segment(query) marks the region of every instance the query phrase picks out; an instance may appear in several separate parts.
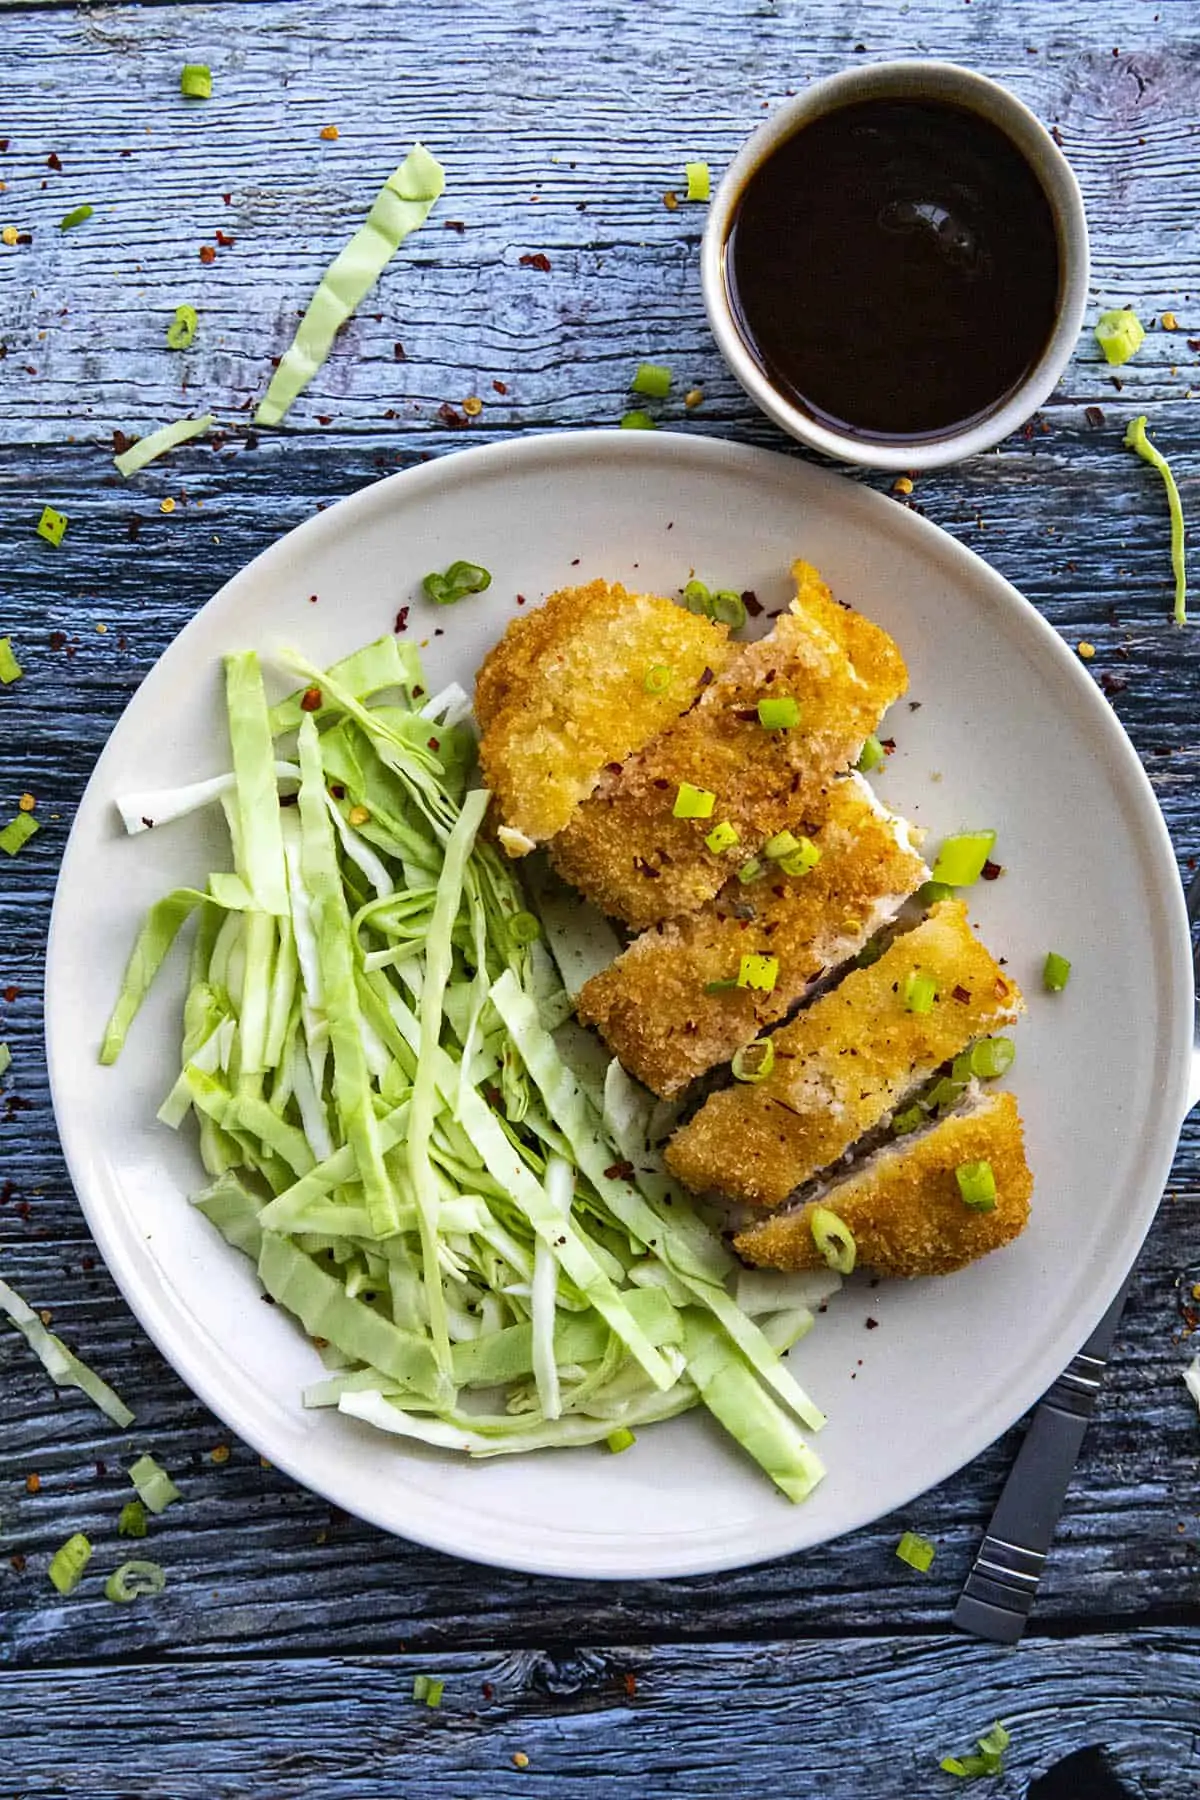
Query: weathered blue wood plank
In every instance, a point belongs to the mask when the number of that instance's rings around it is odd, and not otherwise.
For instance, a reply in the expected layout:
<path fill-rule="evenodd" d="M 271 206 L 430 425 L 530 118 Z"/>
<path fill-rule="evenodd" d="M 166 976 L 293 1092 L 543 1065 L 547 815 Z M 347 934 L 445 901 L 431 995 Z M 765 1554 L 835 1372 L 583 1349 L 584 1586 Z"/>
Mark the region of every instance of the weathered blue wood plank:
<path fill-rule="evenodd" d="M 0 880 L 0 1026 L 17 1059 L 8 1088 L 30 1109 L 0 1114 L 0 1266 L 138 1405 L 138 1436 L 127 1441 L 68 1398 L 55 1402 L 19 1344 L 0 1338 L 0 1658 L 29 1665 L 151 1655 L 443 1648 L 913 1629 L 943 1624 L 1013 1447 L 1000 1446 L 916 1510 L 811 1556 L 714 1580 L 604 1588 L 479 1572 L 338 1520 L 238 1446 L 223 1467 L 208 1458 L 224 1437 L 142 1340 L 91 1252 L 57 1150 L 41 1057 L 40 977 L 50 892 L 70 817 L 96 753 L 138 680 L 187 617 L 243 561 L 316 508 L 417 457 L 516 431 L 616 421 L 635 362 L 650 353 L 705 390 L 705 405 L 675 425 L 782 446 L 721 369 L 703 323 L 695 262 L 700 210 L 662 206 L 687 154 L 707 153 L 717 169 L 774 98 L 861 55 L 951 54 L 1003 77 L 1061 129 L 1093 216 L 1098 302 L 1135 301 L 1148 321 L 1173 306 L 1183 329 L 1153 332 L 1117 388 L 1086 341 L 1040 425 L 996 454 L 918 482 L 915 501 L 1019 584 L 1067 638 L 1097 645 L 1093 665 L 1148 764 L 1183 858 L 1200 854 L 1200 639 L 1170 628 L 1165 504 L 1156 478 L 1119 448 L 1126 418 L 1149 405 L 1197 513 L 1200 307 L 1197 140 L 1200 32 L 1192 6 L 1096 0 L 861 3 L 506 0 L 390 7 L 317 0 L 288 5 L 4 11 L 0 221 L 32 226 L 33 242 L 0 255 L 0 634 L 12 631 L 29 675 L 0 696 L 0 813 L 33 790 L 44 830 Z M 1069 1501 L 1039 1620 L 1196 1618 L 1196 1420 L 1183 1389 L 1177 1279 L 1200 1280 L 1200 1139 L 1190 1128 L 1147 1250 L 1117 1359 Z M 282 433 L 187 450 L 128 485 L 111 470 L 108 438 L 208 404 L 243 421 L 315 280 L 417 130 L 445 157 L 452 185 L 438 215 L 389 272 Z M 87 1529 L 111 1562 L 125 1443 L 156 1447 L 188 1495 L 154 1530 L 172 1584 L 162 1604 L 118 1610 L 80 1595 L 62 1605 L 44 1580 L 49 1553 L 72 1529 Z M 206 1699 L 193 1766 L 244 1792 L 244 1776 Z M 387 1778 L 377 1757 L 360 1789 L 325 1771 L 273 1771 L 274 1792 L 369 1796 Z M 395 1695 L 355 1668 L 332 1692 L 380 1732 Z M 891 1556 L 901 1526 L 925 1528 L 941 1545 L 932 1577 L 910 1575 Z M 215 67 L 217 98 L 188 110 L 174 97 L 179 64 L 202 56 Z M 162 347 L 166 318 L 182 298 L 200 305 L 201 335 L 185 359 Z M 512 1791 L 490 1763 L 445 1765 L 445 1793 Z M 742 1752 L 765 1732 L 719 1683 L 712 1703 Z M 129 1694 L 186 1711 L 192 1669 L 173 1687 L 141 1674 Z M 46 500 L 72 515 L 57 553 L 31 533 Z M 446 429 L 437 409 L 477 391 L 487 404 L 469 429 Z M 1141 1691 L 1129 1660 L 1106 1664 L 1113 1694 Z M 219 228 L 238 239 L 205 270 L 197 251 Z M 40 1792 L 57 1792 L 53 1743 L 38 1747 Z M 85 198 L 97 217 L 64 237 L 56 221 Z M 147 1771 L 136 1791 L 186 1793 L 179 1781 Z M 889 1791 L 863 1753 L 858 1794 Z M 525 250 L 547 251 L 549 275 L 519 265 Z M 1047 1719 L 1044 1743 L 1085 1741 Z M 238 1691 L 257 1696 L 250 1665 L 238 1664 Z M 669 1731 L 688 1710 L 681 1673 Z M 777 1765 L 800 1794 L 801 1760 Z M 420 1721 L 450 1743 L 460 1726 Z M 598 1744 L 614 1770 L 621 1736 Z M 95 1781 L 117 1783 L 116 1750 Z M 629 1779 L 664 1784 L 644 1761 Z M 82 1690 L 37 1687 L 74 1705 Z M 963 1711 L 949 1739 L 973 1735 Z"/>
<path fill-rule="evenodd" d="M 1101 1743 L 1132 1794 L 1179 1800 L 1199 1792 L 1200 1642 L 1195 1632 L 1151 1632 L 1038 1643 L 1011 1654 L 952 1638 L 845 1638 L 833 1644 L 772 1642 L 440 1657 L 275 1661 L 0 1676 L 7 1792 L 29 1800 L 69 1793 L 101 1800 L 243 1800 L 417 1800 L 508 1800 L 516 1794 L 580 1796 L 602 1790 L 606 1800 L 756 1794 L 775 1800 L 915 1800 L 956 1790 L 937 1765 L 944 1754 L 966 1752 L 999 1715 L 1013 1736 L 1004 1777 L 987 1785 L 993 1800 L 1014 1800 L 1034 1777 L 1072 1750 Z M 437 1711 L 413 1703 L 412 1679 L 419 1672 L 445 1678 L 445 1697 Z"/>

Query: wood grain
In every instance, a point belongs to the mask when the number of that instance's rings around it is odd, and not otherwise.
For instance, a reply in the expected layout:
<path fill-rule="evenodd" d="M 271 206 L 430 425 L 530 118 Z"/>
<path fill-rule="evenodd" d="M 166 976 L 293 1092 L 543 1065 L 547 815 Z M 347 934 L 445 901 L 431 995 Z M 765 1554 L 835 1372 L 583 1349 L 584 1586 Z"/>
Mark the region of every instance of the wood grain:
<path fill-rule="evenodd" d="M 1147 322 L 1173 308 L 1181 331 L 1151 330 L 1140 356 L 1114 377 L 1087 336 L 1042 418 L 993 454 L 918 481 L 914 501 L 1018 584 L 1072 645 L 1082 640 L 1149 770 L 1185 865 L 1200 855 L 1200 638 L 1171 628 L 1166 506 L 1158 479 L 1119 447 L 1126 420 L 1147 409 L 1195 518 L 1200 497 L 1200 299 L 1200 20 L 1178 0 L 935 0 L 717 0 L 713 3 L 397 0 L 387 14 L 353 0 L 4 11 L 0 220 L 33 235 L 0 257 L 0 633 L 12 634 L 27 678 L 0 694 L 0 815 L 34 791 L 43 831 L 1 874 L 0 1030 L 15 1054 L 0 1104 L 0 1267 L 138 1407 L 135 1435 L 112 1433 L 78 1397 L 55 1397 L 20 1342 L 0 1334 L 0 1663 L 0 1794 L 279 1795 L 361 1800 L 403 1790 L 416 1752 L 422 1793 L 512 1794 L 520 1781 L 573 1793 L 602 1775 L 610 1792 L 924 1795 L 923 1772 L 1002 1713 L 1016 1719 L 1020 1778 L 1082 1742 L 1112 1742 L 1146 1795 L 1177 1796 L 1196 1699 L 1198 1421 L 1182 1386 L 1181 1296 L 1200 1276 L 1200 1137 L 1187 1127 L 1044 1583 L 1033 1640 L 1016 1660 L 930 1634 L 942 1629 L 1013 1450 L 1014 1435 L 909 1512 L 817 1553 L 719 1578 L 608 1587 L 482 1572 L 330 1514 L 239 1445 L 222 1465 L 209 1455 L 228 1440 L 141 1337 L 87 1240 L 56 1143 L 41 1047 L 40 985 L 52 885 L 71 816 L 95 756 L 137 682 L 186 619 L 249 557 L 318 508 L 417 458 L 520 432 L 616 422 L 637 360 L 652 355 L 706 395 L 695 415 L 669 401 L 663 423 L 788 449 L 724 373 L 702 319 L 696 253 L 702 209 L 662 205 L 688 155 L 707 154 L 715 172 L 786 91 L 862 56 L 951 55 L 1001 77 L 1062 132 L 1093 221 L 1095 305 L 1133 302 Z M 245 418 L 316 279 L 417 132 L 447 163 L 448 197 L 383 280 L 281 432 L 246 435 Z M 153 1448 L 186 1490 L 145 1547 L 169 1569 L 163 1600 L 118 1610 L 84 1590 L 62 1603 L 44 1578 L 50 1552 L 75 1528 L 89 1531 L 104 1569 L 129 1550 L 114 1537 L 128 1451 Z M 111 431 L 140 431 L 208 405 L 239 429 L 222 447 L 191 446 L 127 484 L 111 468 Z M 410 1715 L 404 1696 L 431 1656 L 453 1676 L 442 1713 Z M 894 1541 L 910 1525 L 936 1538 L 940 1554 L 924 1579 L 895 1562 Z M 203 58 L 215 69 L 214 102 L 189 108 L 175 94 L 180 63 Z M 162 344 L 171 310 L 185 298 L 202 312 L 196 347 L 182 357 Z M 71 515 L 58 552 L 32 533 L 47 501 Z M 447 428 L 437 411 L 477 391 L 486 405 L 469 427 Z M 205 269 L 197 251 L 219 228 L 236 239 Z M 97 215 L 66 235 L 57 221 L 85 199 Z M 497 1686 L 496 1713 L 468 1697 L 486 1679 Z M 526 251 L 546 252 L 549 274 L 520 265 Z"/>
<path fill-rule="evenodd" d="M 474 1655 L 300 1660 L 282 1681 L 275 1663 L 185 1663 L 100 1673 L 47 1672 L 0 1678 L 8 1751 L 23 1800 L 70 1793 L 101 1800 L 238 1800 L 396 1800 L 396 1795 L 481 1800 L 603 1791 L 607 1800 L 641 1800 L 645 1794 L 704 1797 L 748 1793 L 799 1800 L 838 1795 L 904 1800 L 956 1791 L 937 1766 L 944 1755 L 965 1753 L 999 1715 L 1013 1738 L 1004 1777 L 987 1785 L 990 1798 L 1011 1800 L 1061 1755 L 1100 1742 L 1132 1791 L 1148 1800 L 1181 1800 L 1197 1791 L 1200 1660 L 1195 1632 L 1147 1632 L 1033 1644 L 1018 1656 L 954 1638 L 847 1637 L 833 1644 L 779 1642 Z M 436 1674 L 446 1682 L 442 1706 L 433 1712 L 411 1698 L 417 1673 Z"/>

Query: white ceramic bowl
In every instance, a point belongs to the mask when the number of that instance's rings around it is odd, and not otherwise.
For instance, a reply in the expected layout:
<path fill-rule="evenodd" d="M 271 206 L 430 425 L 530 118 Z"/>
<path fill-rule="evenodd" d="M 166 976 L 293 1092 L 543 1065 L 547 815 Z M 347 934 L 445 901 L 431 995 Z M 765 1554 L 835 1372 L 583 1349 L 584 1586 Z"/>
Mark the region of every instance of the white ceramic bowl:
<path fill-rule="evenodd" d="M 1002 86 L 964 67 L 935 61 L 903 60 L 849 69 L 815 84 L 783 106 L 751 136 L 727 170 L 712 201 L 701 251 L 702 285 L 710 324 L 726 362 L 747 393 L 783 430 L 815 450 L 841 460 L 886 470 L 940 467 L 994 446 L 1028 419 L 1052 392 L 1074 349 L 1084 315 L 1089 273 L 1088 233 L 1082 197 L 1071 167 L 1040 120 Z M 845 435 L 822 424 L 789 401 L 773 384 L 751 353 L 734 319 L 726 276 L 726 247 L 734 212 L 750 178 L 784 141 L 819 117 L 848 104 L 880 98 L 939 101 L 972 109 L 998 127 L 1024 155 L 1042 186 L 1052 210 L 1059 246 L 1060 282 L 1056 323 L 1041 357 L 1022 384 L 994 411 L 957 431 L 902 443 Z"/>

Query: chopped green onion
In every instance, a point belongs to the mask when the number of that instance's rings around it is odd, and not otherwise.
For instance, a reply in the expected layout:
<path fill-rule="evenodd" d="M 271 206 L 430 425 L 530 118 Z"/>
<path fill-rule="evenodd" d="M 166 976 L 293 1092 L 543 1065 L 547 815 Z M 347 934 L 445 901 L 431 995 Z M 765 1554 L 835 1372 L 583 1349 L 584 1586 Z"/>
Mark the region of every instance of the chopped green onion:
<path fill-rule="evenodd" d="M 669 367 L 642 361 L 639 365 L 630 385 L 632 391 L 647 396 L 661 399 L 666 397 L 671 386 L 672 374 Z"/>
<path fill-rule="evenodd" d="M 963 1757 L 950 1756 L 943 1759 L 939 1766 L 945 1772 L 966 1779 L 982 1776 L 994 1776 L 1003 1773 L 1003 1755 L 1011 1742 L 1010 1735 L 1001 1724 L 996 1723 L 984 1736 L 977 1740 L 979 1754 L 971 1753 Z"/>
<path fill-rule="evenodd" d="M 821 1205 L 815 1205 L 810 1213 L 810 1227 L 815 1245 L 829 1267 L 842 1275 L 848 1275 L 854 1271 L 857 1254 L 855 1240 L 850 1230 L 835 1212 Z"/>
<path fill-rule="evenodd" d="M 742 885 L 747 885 L 758 879 L 764 872 L 764 865 L 758 857 L 752 857 L 737 869 L 737 878 Z"/>
<path fill-rule="evenodd" d="M 12 1063 L 12 1055 L 10 1047 L 6 1041 L 0 1040 L 0 1077 L 6 1074 Z"/>
<path fill-rule="evenodd" d="M 176 349 L 187 349 L 193 341 L 198 327 L 198 314 L 191 305 L 184 303 L 176 307 L 173 319 L 166 332 L 166 341 L 169 348 Z"/>
<path fill-rule="evenodd" d="M 618 1454 L 633 1446 L 636 1441 L 635 1434 L 626 1427 L 619 1427 L 606 1436 L 605 1443 L 608 1450 L 614 1454 Z"/>
<path fill-rule="evenodd" d="M 894 1136 L 907 1135 L 925 1123 L 926 1115 L 922 1107 L 915 1104 L 910 1107 L 894 1114 L 891 1124 L 891 1129 Z"/>
<path fill-rule="evenodd" d="M 760 724 L 767 730 L 783 730 L 792 728 L 799 723 L 800 711 L 798 704 L 793 697 L 786 696 L 778 698 L 762 699 L 757 702 L 757 711 Z"/>
<path fill-rule="evenodd" d="M 768 1038 L 756 1041 L 738 1050 L 731 1062 L 732 1073 L 738 1081 L 755 1084 L 765 1080 L 772 1072 L 775 1062 L 775 1052 L 772 1039 Z"/>
<path fill-rule="evenodd" d="M 182 68 L 180 78 L 180 87 L 183 97 L 206 99 L 211 98 L 213 86 L 211 71 L 208 66 L 200 64 L 189 64 Z"/>
<path fill-rule="evenodd" d="M 906 1530 L 902 1535 L 895 1549 L 896 1557 L 921 1573 L 928 1572 L 934 1560 L 935 1554 L 935 1546 L 931 1540 L 919 1534 Z"/>
<path fill-rule="evenodd" d="M 876 735 L 872 734 L 866 738 L 856 765 L 857 770 L 864 774 L 871 772 L 885 760 L 885 753 L 882 743 Z"/>
<path fill-rule="evenodd" d="M 38 822 L 31 813 L 21 813 L 14 817 L 0 832 L 0 848 L 11 856 L 15 856 L 40 828 Z"/>
<path fill-rule="evenodd" d="M 517 945 L 523 947 L 535 941 L 541 935 L 541 925 L 539 920 L 531 911 L 520 911 L 508 921 L 508 933 L 511 940 Z"/>
<path fill-rule="evenodd" d="M 1145 330 L 1135 313 L 1128 309 L 1108 310 L 1099 316 L 1093 333 L 1109 365 L 1120 366 L 1130 359 L 1140 347 L 1145 337 Z"/>
<path fill-rule="evenodd" d="M 762 853 L 769 859 L 775 861 L 794 853 L 800 849 L 800 840 L 786 829 L 770 837 L 762 846 Z"/>
<path fill-rule="evenodd" d="M 953 897 L 954 889 L 948 883 L 930 880 L 921 885 L 917 891 L 916 898 L 922 906 L 928 907 Z"/>
<path fill-rule="evenodd" d="M 60 223 L 60 229 L 64 231 L 71 229 L 83 223 L 93 216 L 94 208 L 89 204 L 83 204 L 68 212 L 62 219 Z"/>
<path fill-rule="evenodd" d="M 138 1539 L 146 1538 L 148 1530 L 147 1508 L 140 1499 L 133 1499 L 123 1505 L 118 1520 L 118 1535 Z"/>
<path fill-rule="evenodd" d="M 980 1079 L 989 1080 L 1003 1076 L 1012 1065 L 1015 1058 L 1015 1045 L 1010 1038 L 1000 1036 L 980 1040 L 969 1050 L 970 1073 Z"/>
<path fill-rule="evenodd" d="M 709 165 L 703 161 L 694 161 L 685 163 L 686 187 L 686 200 L 696 202 L 704 202 L 710 199 L 710 176 Z"/>
<path fill-rule="evenodd" d="M 422 1701 L 429 1707 L 435 1709 L 440 1706 L 444 1694 L 445 1682 L 441 1679 L 419 1674 L 413 1678 L 413 1701 Z"/>
<path fill-rule="evenodd" d="M 10 638 L 4 636 L 0 641 L 0 684 L 9 685 L 22 677 L 23 670 L 12 648 Z"/>
<path fill-rule="evenodd" d="M 673 682 L 674 670 L 668 665 L 659 664 L 651 667 L 644 676 L 643 687 L 645 692 L 656 696 L 665 693 Z"/>
<path fill-rule="evenodd" d="M 166 1585 L 166 1574 L 159 1564 L 150 1561 L 132 1560 L 123 1564 L 108 1577 L 104 1590 L 105 1598 L 114 1603 L 127 1604 L 140 1597 L 153 1596 L 162 1592 Z"/>
<path fill-rule="evenodd" d="M 92 1547 L 87 1537 L 81 1533 L 76 1533 L 55 1552 L 48 1569 L 49 1578 L 61 1596 L 69 1595 L 78 1584 L 92 1556 Z"/>
<path fill-rule="evenodd" d="M 1124 445 L 1133 450 L 1159 472 L 1166 488 L 1171 529 L 1171 558 L 1175 581 L 1175 597 L 1174 620 L 1180 626 L 1187 622 L 1186 601 L 1185 527 L 1181 500 L 1174 475 L 1167 460 L 1149 440 L 1146 434 L 1146 418 L 1144 414 L 1131 422 L 1125 434 Z"/>
<path fill-rule="evenodd" d="M 920 1015 L 928 1014 L 932 1011 L 937 992 L 937 986 L 934 978 L 922 970 L 912 970 L 906 978 L 903 986 L 902 997 L 906 1008 L 909 1012 Z"/>
<path fill-rule="evenodd" d="M 715 805 L 715 794 L 708 790 L 698 788 L 684 781 L 679 786 L 673 806 L 673 817 L 680 819 L 703 819 L 711 816 Z"/>
<path fill-rule="evenodd" d="M 180 1492 L 165 1471 L 152 1456 L 146 1454 L 133 1463 L 127 1472 L 141 1499 L 151 1512 L 159 1514 L 174 1502 L 182 1497 Z"/>
<path fill-rule="evenodd" d="M 36 528 L 38 535 L 55 547 L 61 544 L 69 522 L 68 517 L 47 505 L 43 509 Z"/>
<path fill-rule="evenodd" d="M 212 413 L 196 418 L 182 419 L 162 428 L 139 440 L 123 453 L 113 458 L 116 466 L 125 478 L 133 475 L 152 461 L 182 443 L 209 431 L 215 422 Z"/>
<path fill-rule="evenodd" d="M 803 876 L 808 873 L 821 861 L 822 851 L 806 837 L 801 837 L 796 849 L 778 859 L 778 865 L 781 871 L 791 877 Z"/>
<path fill-rule="evenodd" d="M 712 596 L 706 583 L 694 578 L 686 583 L 682 591 L 683 605 L 696 615 L 711 616 Z"/>
<path fill-rule="evenodd" d="M 739 987 L 770 993 L 775 989 L 780 960 L 775 956 L 751 953 L 740 957 L 737 983 Z"/>
<path fill-rule="evenodd" d="M 709 981 L 704 984 L 704 991 L 706 995 L 715 995 L 726 992 L 738 991 L 739 983 L 736 977 L 731 977 Z"/>
<path fill-rule="evenodd" d="M 483 566 L 460 560 L 451 564 L 444 573 L 431 572 L 424 577 L 422 587 L 427 597 L 436 604 L 443 605 L 454 604 L 466 596 L 485 591 L 491 585 L 491 573 Z"/>
<path fill-rule="evenodd" d="M 717 622 L 726 624 L 733 630 L 741 629 L 746 623 L 746 610 L 741 595 L 733 590 L 717 590 L 712 594 L 709 609 L 709 616 Z"/>
<path fill-rule="evenodd" d="M 997 838 L 994 830 L 954 835 L 944 840 L 932 871 L 932 881 L 958 888 L 972 885 L 979 879 Z"/>
<path fill-rule="evenodd" d="M 434 157 L 418 142 L 377 194 L 366 220 L 324 274 L 254 416 L 258 425 L 277 425 L 326 360 L 337 333 L 381 275 L 387 263 L 409 234 L 423 223 L 444 188 L 444 172 Z"/>
<path fill-rule="evenodd" d="M 1043 987 L 1048 992 L 1057 993 L 1065 989 L 1071 972 L 1071 962 L 1059 953 L 1051 952 L 1047 954 L 1043 968 Z"/>
<path fill-rule="evenodd" d="M 985 1159 L 961 1164 L 954 1170 L 962 1202 L 972 1210 L 984 1212 L 995 1209 L 997 1194 L 994 1173 L 990 1162 Z"/>
<path fill-rule="evenodd" d="M 619 422 L 621 429 L 632 430 L 651 430 L 658 429 L 655 420 L 643 410 L 633 409 L 623 414 Z"/>
<path fill-rule="evenodd" d="M 722 854 L 735 846 L 739 840 L 739 833 L 730 821 L 721 821 L 705 837 L 706 847 L 715 854 Z"/>
<path fill-rule="evenodd" d="M 953 1108 L 961 1100 L 965 1083 L 952 1078 L 941 1077 L 927 1093 L 922 1104 L 927 1112 L 937 1112 L 942 1113 Z"/>

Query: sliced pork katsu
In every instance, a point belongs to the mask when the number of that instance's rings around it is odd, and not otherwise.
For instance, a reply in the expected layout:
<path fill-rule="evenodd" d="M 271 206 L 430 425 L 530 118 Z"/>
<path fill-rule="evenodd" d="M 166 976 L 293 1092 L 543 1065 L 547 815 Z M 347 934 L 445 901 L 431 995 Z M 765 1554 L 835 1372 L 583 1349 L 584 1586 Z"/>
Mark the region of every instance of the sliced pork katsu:
<path fill-rule="evenodd" d="M 560 874 L 606 912 L 638 930 L 697 911 L 773 836 L 820 819 L 827 808 L 830 782 L 853 764 L 887 706 L 903 692 L 908 677 L 899 650 L 886 632 L 836 601 L 811 565 L 796 563 L 797 598 L 764 639 L 738 646 L 692 708 L 617 768 L 608 770 L 549 848 Z"/>
<path fill-rule="evenodd" d="M 774 1062 L 770 1073 L 756 1085 L 740 1083 L 712 1095 L 669 1144 L 665 1158 L 673 1173 L 694 1192 L 714 1191 L 750 1205 L 779 1206 L 798 1187 L 832 1165 L 863 1136 L 888 1123 L 896 1109 L 977 1038 L 1014 1021 L 1024 1007 L 1019 988 L 972 933 L 963 901 L 947 900 L 936 904 L 921 925 L 895 939 L 877 962 L 849 973 L 842 982 L 773 1034 Z"/>
<path fill-rule="evenodd" d="M 814 1234 L 814 1211 L 819 1207 L 835 1215 L 855 1239 L 857 1264 L 883 1276 L 913 1277 L 948 1274 L 1017 1238 L 1027 1223 L 1033 1182 L 1025 1154 L 1021 1121 L 1015 1097 L 1009 1093 L 986 1093 L 974 1082 L 954 1110 L 924 1128 L 888 1144 L 841 1177 L 822 1186 L 801 1205 L 789 1207 L 739 1233 L 734 1242 L 738 1253 L 751 1264 L 790 1271 L 824 1268 L 825 1259 Z M 973 1182 L 991 1190 L 991 1205 L 967 1204 L 959 1175 L 966 1169 L 968 1193 Z"/>
<path fill-rule="evenodd" d="M 552 594 L 541 607 L 515 620 L 481 666 L 476 682 L 475 711 L 482 733 L 480 760 L 485 781 L 496 796 L 507 848 L 533 847 L 563 829 L 606 771 L 618 767 L 690 707 L 704 685 L 734 655 L 726 626 L 697 616 L 661 596 L 630 593 L 620 585 L 599 581 Z"/>
<path fill-rule="evenodd" d="M 655 926 L 638 937 L 611 966 L 587 982 L 577 998 L 580 1021 L 596 1026 L 622 1065 L 661 1098 L 672 1098 L 714 1066 L 727 1061 L 790 1011 L 825 974 L 854 957 L 928 877 L 928 869 L 911 842 L 908 825 L 887 811 L 859 775 L 832 782 L 825 817 L 810 840 L 820 859 L 803 873 L 788 875 L 778 862 L 765 861 L 762 876 L 743 885 L 736 877 L 694 915 Z M 778 965 L 772 990 L 727 985 L 747 953 L 771 956 Z"/>

